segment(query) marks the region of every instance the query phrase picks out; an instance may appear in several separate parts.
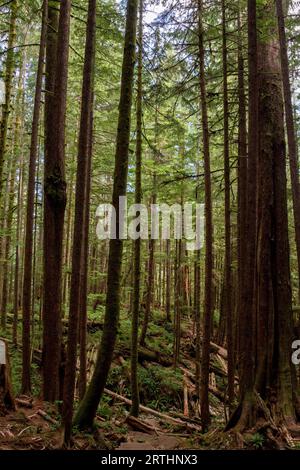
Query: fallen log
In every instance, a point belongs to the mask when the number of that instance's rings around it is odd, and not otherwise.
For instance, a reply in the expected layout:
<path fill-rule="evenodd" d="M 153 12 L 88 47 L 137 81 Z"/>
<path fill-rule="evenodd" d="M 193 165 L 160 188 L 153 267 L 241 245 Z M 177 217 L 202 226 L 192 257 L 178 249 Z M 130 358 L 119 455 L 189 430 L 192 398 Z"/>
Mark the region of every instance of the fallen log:
<path fill-rule="evenodd" d="M 140 346 L 138 352 L 138 359 L 140 363 L 144 361 L 155 362 L 165 367 L 169 367 L 173 365 L 173 361 L 170 358 L 163 354 L 158 351 L 148 349 L 148 348 Z M 130 350 L 123 347 L 122 351 L 115 350 L 115 357 L 126 355 L 130 356 Z"/>
<path fill-rule="evenodd" d="M 223 402 L 225 401 L 226 403 L 226 399 L 224 396 L 222 392 L 215 388 L 210 385 L 209 386 L 209 392 L 211 393 L 217 398 L 221 401 Z M 195 382 L 195 375 L 190 371 L 181 366 L 180 365 L 179 369 L 183 372 Z M 196 388 L 194 384 L 190 384 L 193 386 L 193 391 Z"/>
<path fill-rule="evenodd" d="M 201 432 L 202 430 L 201 426 L 199 426 L 185 422 L 179 419 L 174 418 L 168 415 L 144 406 L 145 405 L 140 405 L 140 410 L 146 413 L 150 414 L 159 418 L 174 425 L 179 426 L 185 427 L 187 429 L 194 432 L 197 431 L 197 432 Z M 118 394 L 107 389 L 104 389 L 104 393 L 114 398 L 118 399 L 124 403 L 128 404 L 129 405 L 133 404 L 131 400 Z"/>
<path fill-rule="evenodd" d="M 201 426 L 200 419 L 188 417 L 183 415 L 182 413 L 174 411 L 169 411 L 170 415 L 176 418 L 178 418 L 182 420 L 196 425 Z"/>
<path fill-rule="evenodd" d="M 223 359 L 227 360 L 228 356 L 227 354 L 227 350 L 221 346 L 220 346 L 213 342 L 210 342 L 210 348 L 212 352 L 215 352 L 219 354 Z"/>
<path fill-rule="evenodd" d="M 92 320 L 88 320 L 87 323 L 87 331 L 91 333 L 92 333 L 98 330 L 103 330 L 103 326 L 104 326 L 103 322 Z M 68 319 L 64 319 L 63 318 L 62 323 L 65 328 L 68 328 L 69 322 L 69 320 Z"/>
<path fill-rule="evenodd" d="M 161 365 L 167 367 L 171 366 L 173 365 L 173 361 L 168 357 L 160 353 L 160 352 L 143 347 L 139 347 L 138 355 L 139 361 L 143 361 L 143 360 L 156 362 Z"/>
<path fill-rule="evenodd" d="M 88 320 L 87 323 L 87 331 L 90 332 L 94 332 L 98 330 L 103 330 L 103 322 L 94 320 Z M 9 313 L 8 313 L 6 318 L 9 325 L 13 324 L 14 319 L 14 315 Z M 67 319 L 62 319 L 62 326 L 66 328 L 67 329 L 68 328 L 69 320 Z M 22 317 L 20 314 L 18 318 L 18 323 L 22 323 Z M 33 319 L 34 323 L 38 323 L 40 321 L 39 318 L 35 318 Z"/>
<path fill-rule="evenodd" d="M 130 415 L 127 417 L 125 422 L 131 426 L 132 428 L 137 430 L 138 431 L 144 432 L 148 434 L 154 434 L 158 435 L 158 430 L 154 427 L 145 422 L 138 418 L 137 418 Z"/>
<path fill-rule="evenodd" d="M 32 401 L 26 400 L 20 398 L 16 398 L 15 400 L 18 406 L 26 408 L 32 408 L 33 406 Z"/>

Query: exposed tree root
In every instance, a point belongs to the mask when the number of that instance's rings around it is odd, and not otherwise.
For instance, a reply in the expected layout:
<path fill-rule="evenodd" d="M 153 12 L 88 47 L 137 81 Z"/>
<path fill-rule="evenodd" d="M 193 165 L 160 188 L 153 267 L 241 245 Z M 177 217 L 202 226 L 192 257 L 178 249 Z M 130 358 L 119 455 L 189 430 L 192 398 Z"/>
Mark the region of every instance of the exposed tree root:
<path fill-rule="evenodd" d="M 271 412 L 267 405 L 256 391 L 250 397 L 237 407 L 226 426 L 225 431 L 229 431 L 236 434 L 236 440 L 239 445 L 243 447 L 248 446 L 251 441 L 251 436 L 258 435 L 262 436 L 261 445 L 264 449 L 283 449 L 289 447 L 293 447 L 293 441 L 284 419 L 280 415 L 276 415 L 275 412 Z"/>

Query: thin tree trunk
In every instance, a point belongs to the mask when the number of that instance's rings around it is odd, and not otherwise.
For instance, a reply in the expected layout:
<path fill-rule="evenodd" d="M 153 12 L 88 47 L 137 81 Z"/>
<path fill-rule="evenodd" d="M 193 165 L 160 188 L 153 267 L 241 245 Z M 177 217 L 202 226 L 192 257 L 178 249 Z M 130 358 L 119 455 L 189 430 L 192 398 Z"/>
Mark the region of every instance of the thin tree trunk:
<path fill-rule="evenodd" d="M 153 301 L 154 283 L 154 278 L 155 262 L 154 258 L 155 250 L 155 240 L 150 237 L 149 244 L 149 251 L 148 274 L 148 282 L 147 287 L 145 309 L 144 316 L 140 338 L 139 342 L 141 346 L 145 346 L 146 336 L 150 319 L 151 306 Z M 156 193 L 154 192 L 152 196 L 151 203 L 156 205 Z"/>
<path fill-rule="evenodd" d="M 196 258 L 194 264 L 194 319 L 196 343 L 195 366 L 195 374 L 196 394 L 198 399 L 200 399 L 200 395 L 201 363 L 201 303 L 201 297 L 200 293 L 201 283 L 201 270 L 200 266 L 201 252 L 199 248 L 196 252 Z M 200 201 L 199 186 L 199 178 L 197 178 L 196 196 L 196 200 L 199 204 Z M 199 162 L 197 162 L 197 174 L 199 174 L 199 169 L 200 167 Z M 199 141 L 200 144 L 200 138 Z"/>
<path fill-rule="evenodd" d="M 134 242 L 134 281 L 133 304 L 132 321 L 131 344 L 131 394 L 132 404 L 130 412 L 132 416 L 138 417 L 139 413 L 139 388 L 137 371 L 138 365 L 138 334 L 140 303 L 140 288 L 141 254 L 141 239 L 139 236 Z M 142 81 L 143 39 L 143 0 L 139 0 L 139 26 L 138 43 L 139 47 L 138 52 L 138 66 L 137 89 L 137 109 L 136 114 L 137 126 L 136 149 L 136 164 L 135 187 L 135 204 L 141 204 L 142 200 L 141 174 L 142 162 L 142 103 L 143 85 Z"/>
<path fill-rule="evenodd" d="M 203 336 L 201 362 L 201 382 L 200 401 L 202 425 L 204 430 L 210 425 L 209 401 L 209 395 L 208 391 L 209 385 L 210 340 L 211 334 L 211 327 L 213 307 L 213 234 L 211 188 L 210 157 L 209 134 L 207 108 L 206 83 L 205 80 L 205 62 L 203 17 L 203 4 L 202 0 L 198 0 L 198 26 L 199 54 L 200 90 L 202 121 L 203 147 L 204 159 L 205 189 L 205 215 L 206 227 L 205 250 L 205 284 L 204 307 Z"/>
<path fill-rule="evenodd" d="M 86 34 L 85 55 L 83 74 L 82 89 L 81 115 L 78 148 L 75 205 L 75 212 L 73 242 L 71 286 L 70 297 L 69 318 L 66 367 L 65 372 L 63 411 L 64 433 L 65 444 L 69 445 L 71 434 L 75 385 L 77 354 L 78 332 L 78 327 L 80 316 L 80 293 L 82 277 L 82 266 L 85 234 L 83 228 L 85 223 L 86 199 L 88 195 L 86 189 L 89 166 L 91 129 L 90 128 L 92 121 L 91 117 L 93 93 L 95 52 L 96 20 L 96 0 L 89 0 L 88 15 Z"/>
<path fill-rule="evenodd" d="M 21 194 L 23 174 L 23 162 L 21 161 L 19 166 L 18 183 L 17 209 L 16 239 L 15 258 L 15 264 L 14 287 L 14 303 L 13 310 L 14 314 L 13 323 L 13 342 L 14 346 L 17 346 L 18 340 L 18 323 L 19 301 L 19 290 L 20 258 L 20 248 L 19 246 L 21 238 L 20 230 L 21 226 L 21 212 L 20 208 L 21 204 Z"/>
<path fill-rule="evenodd" d="M 166 257 L 167 255 L 166 264 L 166 287 L 165 291 L 166 301 L 166 316 L 167 322 L 171 322 L 171 243 L 170 239 L 166 239 Z"/>
<path fill-rule="evenodd" d="M 27 189 L 27 204 L 26 215 L 25 238 L 24 259 L 23 298 L 22 304 L 23 308 L 22 349 L 22 393 L 30 393 L 31 389 L 31 369 L 30 358 L 31 336 L 30 327 L 32 303 L 31 293 L 32 279 L 33 247 L 34 202 L 35 192 L 35 184 L 36 164 L 38 148 L 38 136 L 40 113 L 42 90 L 42 85 L 44 62 L 48 13 L 48 1 L 44 0 L 43 7 L 39 55 L 37 72 L 32 124 L 29 163 L 29 169 Z"/>
<path fill-rule="evenodd" d="M 245 258 L 247 243 L 246 221 L 247 201 L 247 149 L 246 108 L 244 70 L 243 43 L 242 45 L 240 11 L 238 14 L 238 28 L 239 32 L 238 45 L 238 81 L 239 91 L 238 95 L 239 105 L 238 149 L 238 187 L 237 191 L 238 205 L 237 223 L 238 235 L 237 240 L 238 246 L 237 250 L 238 254 L 238 286 L 237 325 L 239 330 L 239 321 L 244 313 L 243 308 L 243 300 L 242 293 L 245 283 L 244 277 Z M 240 355 L 240 351 L 243 347 L 242 340 L 240 342 L 240 330 L 237 333 L 238 342 L 237 346 L 238 354 L 238 358 Z M 242 356 L 239 358 L 242 360 Z"/>
<path fill-rule="evenodd" d="M 20 117 L 24 108 L 24 92 L 22 84 L 22 73 L 24 70 L 25 58 L 22 56 L 22 63 L 20 69 L 20 73 L 18 81 L 17 94 L 15 102 L 15 111 L 12 152 L 9 164 L 8 176 L 6 184 L 7 190 L 5 205 L 6 210 L 5 211 L 6 219 L 4 220 L 5 226 L 5 236 L 2 241 L 3 260 L 1 276 L 2 283 L 1 314 L 1 326 L 4 330 L 6 327 L 6 320 L 8 297 L 8 289 L 9 267 L 10 252 L 12 235 L 13 221 L 13 212 L 15 200 L 15 186 L 17 165 L 19 161 L 18 150 L 20 135 L 20 127 L 21 121 Z"/>
<path fill-rule="evenodd" d="M 93 139 L 94 113 L 93 109 L 94 103 L 94 94 L 92 98 L 90 118 L 90 127 L 89 148 L 87 165 L 86 184 L 86 191 L 85 198 L 86 202 L 85 206 L 83 230 L 84 234 L 82 256 L 82 278 L 80 288 L 80 310 L 79 333 L 80 355 L 79 387 L 79 396 L 82 400 L 86 391 L 87 369 L 87 304 L 88 282 L 88 271 L 89 249 L 89 233 L 90 211 L 90 197 L 91 175 L 91 168 L 93 145 Z"/>
<path fill-rule="evenodd" d="M 228 80 L 227 49 L 226 24 L 227 18 L 225 0 L 222 0 L 222 35 L 223 43 L 222 47 L 223 65 L 223 101 L 224 123 L 224 174 L 225 196 L 225 277 L 224 283 L 225 305 L 226 326 L 227 338 L 228 364 L 228 402 L 229 410 L 231 411 L 234 398 L 234 361 L 233 328 L 233 311 L 231 302 L 232 298 L 231 289 L 231 221 L 230 194 L 230 166 L 229 143 L 229 115 L 228 92 Z"/>

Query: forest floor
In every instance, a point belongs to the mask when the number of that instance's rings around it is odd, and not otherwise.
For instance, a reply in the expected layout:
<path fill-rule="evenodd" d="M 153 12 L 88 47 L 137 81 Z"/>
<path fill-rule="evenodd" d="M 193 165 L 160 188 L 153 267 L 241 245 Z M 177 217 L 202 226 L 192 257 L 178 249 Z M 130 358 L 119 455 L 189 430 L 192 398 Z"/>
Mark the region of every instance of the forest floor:
<path fill-rule="evenodd" d="M 160 419 L 142 412 L 137 422 L 146 428 L 142 431 L 138 431 L 135 422 L 131 425 L 123 405 L 117 402 L 112 409 L 114 417 L 109 419 L 105 419 L 98 415 L 96 421 L 97 431 L 93 433 L 81 433 L 74 431 L 72 450 L 99 450 L 103 449 L 126 450 L 157 450 L 202 449 L 214 448 L 217 441 L 212 445 L 211 437 L 222 430 L 216 428 L 208 434 L 202 436 L 199 432 L 192 432 L 183 425 L 169 424 Z M 39 400 L 21 396 L 20 400 L 29 405 L 18 404 L 17 410 L 0 417 L 0 450 L 53 450 L 61 448 L 62 436 L 62 431 L 60 423 L 60 416 L 55 405 L 48 404 Z M 234 444 L 227 438 L 228 448 L 232 448 Z"/>
<path fill-rule="evenodd" d="M 175 370 L 173 364 L 173 326 L 162 319 L 162 313 L 158 311 L 153 314 L 147 337 L 147 347 L 139 349 L 139 374 L 141 410 L 138 420 L 129 416 L 130 400 L 130 336 L 131 321 L 125 313 L 121 317 L 119 333 L 113 362 L 106 389 L 98 409 L 96 421 L 96 431 L 92 433 L 80 433 L 75 429 L 73 435 L 73 449 L 80 450 L 96 449 L 141 450 L 210 449 L 236 449 L 241 447 L 234 434 L 224 433 L 226 405 L 227 360 L 227 350 L 212 343 L 210 382 L 210 408 L 212 423 L 208 433 L 202 433 L 199 415 L 199 405 L 195 390 L 195 339 L 192 324 L 188 319 L 182 326 L 180 362 Z M 61 448 L 62 438 L 61 416 L 59 410 L 61 402 L 50 404 L 40 400 L 41 376 L 40 364 L 41 352 L 37 341 L 33 354 L 32 373 L 33 388 L 31 397 L 18 395 L 22 365 L 20 348 L 10 348 L 13 387 L 17 398 L 17 410 L 0 417 L 0 450 L 37 450 Z M 102 330 L 99 312 L 97 312 L 89 332 L 87 357 L 88 367 L 88 382 L 92 374 Z M 265 448 L 264 436 L 254 432 L 243 443 L 243 448 L 256 450 Z M 294 441 L 295 448 L 299 448 L 299 441 Z M 8 330 L 5 337 L 11 336 Z"/>
<path fill-rule="evenodd" d="M 142 414 L 138 422 L 143 423 L 150 428 L 143 431 L 138 431 L 127 422 L 122 408 L 116 405 L 113 412 L 118 414 L 117 418 L 106 420 L 97 415 L 97 433 L 81 433 L 74 431 L 73 449 L 77 450 L 100 449 L 133 450 L 165 450 L 195 448 L 192 435 L 181 430 L 181 434 L 169 426 L 161 425 L 160 420 L 149 415 Z M 60 418 L 56 407 L 36 399 L 33 400 L 23 396 L 19 399 L 27 405 L 19 404 L 17 410 L 0 417 L 0 450 L 34 450 L 57 449 L 61 447 L 62 432 L 60 424 Z"/>

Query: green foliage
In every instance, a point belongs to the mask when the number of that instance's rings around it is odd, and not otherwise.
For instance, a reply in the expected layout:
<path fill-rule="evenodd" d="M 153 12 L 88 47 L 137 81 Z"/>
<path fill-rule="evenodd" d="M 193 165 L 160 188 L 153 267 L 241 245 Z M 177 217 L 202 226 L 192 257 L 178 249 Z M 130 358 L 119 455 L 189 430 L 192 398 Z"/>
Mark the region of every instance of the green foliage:
<path fill-rule="evenodd" d="M 261 449 L 263 446 L 265 439 L 263 435 L 259 433 L 255 433 L 249 438 L 248 442 L 256 449 Z"/>
<path fill-rule="evenodd" d="M 14 394 L 18 394 L 20 391 L 20 378 L 22 375 L 22 355 L 20 350 L 19 350 L 12 347 L 9 349 L 10 353 L 11 369 L 13 390 Z M 39 367 L 34 363 L 31 364 L 32 384 L 32 393 L 34 396 L 38 396 L 40 392 L 40 382 Z"/>
<path fill-rule="evenodd" d="M 102 399 L 98 409 L 98 412 L 101 417 L 109 419 L 112 415 L 113 414 L 113 410 L 110 404 L 108 399 L 104 395 L 103 399 Z"/>
<path fill-rule="evenodd" d="M 176 371 L 172 368 L 163 368 L 159 365 L 153 364 L 148 364 L 147 367 L 139 367 L 138 371 L 138 375 L 140 386 L 140 395 L 145 404 L 156 409 L 165 410 L 172 408 L 172 407 L 177 408 L 181 405 L 182 385 L 182 374 L 180 371 Z"/>

